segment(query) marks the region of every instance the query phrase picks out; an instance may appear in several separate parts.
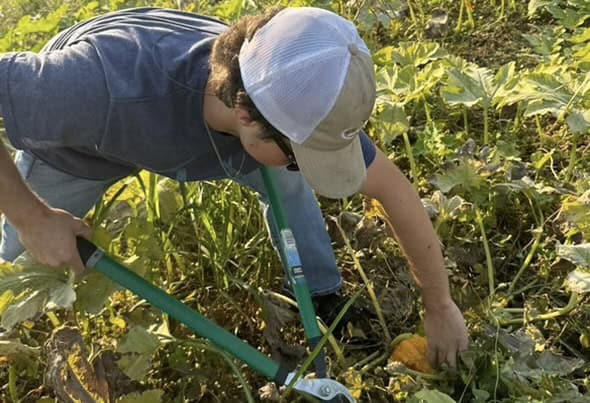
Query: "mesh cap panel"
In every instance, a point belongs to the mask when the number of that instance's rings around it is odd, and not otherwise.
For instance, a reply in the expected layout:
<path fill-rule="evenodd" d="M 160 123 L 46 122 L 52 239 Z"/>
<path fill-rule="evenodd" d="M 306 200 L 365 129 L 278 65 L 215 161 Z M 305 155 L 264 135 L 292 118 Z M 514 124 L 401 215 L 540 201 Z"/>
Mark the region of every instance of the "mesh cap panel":
<path fill-rule="evenodd" d="M 341 92 L 351 58 L 349 45 L 353 44 L 361 51 L 370 54 L 352 23 L 330 12 L 314 8 L 284 9 L 274 17 L 255 34 L 251 41 L 244 43 L 240 53 L 240 69 L 246 91 L 262 115 L 275 127 L 293 141 L 299 144 L 303 143 L 330 112 Z"/>

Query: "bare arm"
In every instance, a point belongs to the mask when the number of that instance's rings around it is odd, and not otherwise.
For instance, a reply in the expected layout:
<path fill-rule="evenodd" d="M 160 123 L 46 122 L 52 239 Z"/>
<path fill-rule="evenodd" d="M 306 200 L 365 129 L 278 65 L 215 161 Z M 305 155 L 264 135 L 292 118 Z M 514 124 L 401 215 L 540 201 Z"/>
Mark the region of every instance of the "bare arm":
<path fill-rule="evenodd" d="M 80 273 L 83 269 L 83 265 L 77 252 L 75 242 L 75 235 L 89 237 L 89 229 L 81 220 L 72 216 L 63 210 L 53 209 L 42 202 L 28 187 L 22 179 L 2 141 L 0 141 L 0 210 L 15 228 L 24 247 L 40 262 L 53 266 L 68 266 Z"/>
<path fill-rule="evenodd" d="M 376 156 L 367 171 L 367 179 L 361 190 L 363 194 L 376 199 L 382 204 L 397 240 L 408 261 L 417 285 L 421 293 L 425 309 L 425 328 L 429 346 L 429 358 L 434 365 L 447 361 L 451 366 L 455 365 L 456 354 L 467 347 L 467 334 L 463 318 L 450 296 L 449 285 L 439 241 L 418 195 L 402 172 L 378 149 Z"/>
<path fill-rule="evenodd" d="M 32 193 L 24 183 L 7 151 L 3 143 L 0 140 L 0 209 L 6 216 L 9 221 L 16 227 L 26 226 L 27 218 L 39 213 L 42 209 L 46 208 L 42 202 Z"/>

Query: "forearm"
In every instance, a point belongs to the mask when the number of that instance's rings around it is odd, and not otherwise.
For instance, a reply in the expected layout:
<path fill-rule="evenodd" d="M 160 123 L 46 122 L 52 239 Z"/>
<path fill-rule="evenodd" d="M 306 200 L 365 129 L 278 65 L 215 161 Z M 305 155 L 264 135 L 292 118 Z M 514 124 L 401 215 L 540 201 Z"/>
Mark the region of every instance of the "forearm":
<path fill-rule="evenodd" d="M 369 170 L 373 169 L 377 172 L 368 172 L 368 181 L 375 181 L 370 182 L 363 193 L 375 198 L 381 203 L 387 215 L 388 224 L 409 263 L 413 276 L 420 291 L 426 308 L 435 308 L 442 303 L 450 301 L 449 284 L 439 241 L 418 195 L 401 171 L 382 154 L 378 152 L 376 160 Z"/>
<path fill-rule="evenodd" d="M 444 261 L 439 242 L 429 219 L 417 194 L 413 189 L 403 190 L 398 188 L 399 193 L 395 192 L 380 200 L 388 217 L 389 223 L 398 243 L 409 263 L 414 278 L 421 293 L 424 304 L 427 308 L 435 307 L 442 302 L 450 299 L 448 277 L 444 265 Z M 411 184 L 405 179 L 403 185 L 411 188 Z"/>
<path fill-rule="evenodd" d="M 31 220 L 31 218 L 43 211 L 45 205 L 39 199 L 27 186 L 22 179 L 13 162 L 2 141 L 0 141 L 0 210 L 15 227 L 21 227 Z"/>
<path fill-rule="evenodd" d="M 409 182 L 401 172 L 381 151 L 377 150 L 377 155 L 367 170 L 367 179 L 361 190 L 365 195 L 375 198 L 382 204 L 393 232 L 408 261 L 417 285 L 421 292 L 425 308 L 424 328 L 428 343 L 428 355 L 431 365 L 437 365 L 446 361 L 451 367 L 455 366 L 457 353 L 466 349 L 468 345 L 468 337 L 464 319 L 459 309 L 451 299 L 448 278 L 445 268 L 439 241 L 418 195 Z"/>

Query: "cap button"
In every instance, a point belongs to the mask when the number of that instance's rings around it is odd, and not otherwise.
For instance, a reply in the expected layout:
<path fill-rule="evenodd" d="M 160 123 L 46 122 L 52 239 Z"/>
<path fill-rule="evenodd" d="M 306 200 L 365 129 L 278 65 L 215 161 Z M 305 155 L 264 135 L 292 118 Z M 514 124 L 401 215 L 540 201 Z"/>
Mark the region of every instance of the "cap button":
<path fill-rule="evenodd" d="M 353 43 L 349 43 L 348 45 L 348 49 L 351 54 L 355 56 L 359 54 L 360 52 L 359 48 Z"/>

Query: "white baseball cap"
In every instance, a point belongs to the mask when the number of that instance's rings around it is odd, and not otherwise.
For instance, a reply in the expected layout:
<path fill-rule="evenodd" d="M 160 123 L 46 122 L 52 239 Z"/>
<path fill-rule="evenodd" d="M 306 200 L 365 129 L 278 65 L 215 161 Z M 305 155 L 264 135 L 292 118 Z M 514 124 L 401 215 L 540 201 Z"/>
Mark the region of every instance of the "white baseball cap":
<path fill-rule="evenodd" d="M 243 43 L 239 56 L 241 75 L 245 90 L 259 111 L 269 123 L 289 139 L 300 170 L 311 187 L 324 197 L 338 198 L 348 196 L 359 190 L 366 177 L 366 170 L 359 137 L 359 133 L 372 112 L 376 95 L 373 65 L 369 50 L 351 22 L 331 12 L 319 8 L 306 7 L 302 8 L 286 8 L 273 17 L 248 40 Z"/>

